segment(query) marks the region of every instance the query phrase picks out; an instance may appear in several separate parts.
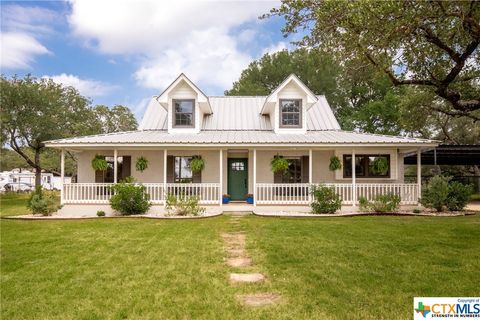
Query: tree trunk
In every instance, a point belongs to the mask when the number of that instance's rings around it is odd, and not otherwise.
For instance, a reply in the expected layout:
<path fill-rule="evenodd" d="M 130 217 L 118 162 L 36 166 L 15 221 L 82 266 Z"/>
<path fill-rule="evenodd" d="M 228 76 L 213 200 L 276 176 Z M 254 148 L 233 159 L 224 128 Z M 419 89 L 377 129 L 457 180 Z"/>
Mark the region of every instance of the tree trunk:
<path fill-rule="evenodd" d="M 476 188 L 475 192 L 480 192 L 480 170 L 479 166 L 475 165 L 473 166 L 475 177 L 476 175 Z"/>
<path fill-rule="evenodd" d="M 41 186 L 41 175 L 40 158 L 40 150 L 36 149 L 38 150 L 35 150 L 34 162 L 35 164 L 35 188 Z"/>

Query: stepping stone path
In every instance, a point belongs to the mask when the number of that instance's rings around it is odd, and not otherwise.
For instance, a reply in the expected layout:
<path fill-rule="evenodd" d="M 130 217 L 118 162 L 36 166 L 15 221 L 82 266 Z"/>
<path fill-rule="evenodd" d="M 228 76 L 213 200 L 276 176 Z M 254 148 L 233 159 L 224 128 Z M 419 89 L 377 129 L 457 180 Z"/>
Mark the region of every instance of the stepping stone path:
<path fill-rule="evenodd" d="M 222 233 L 222 237 L 226 245 L 227 258 L 226 261 L 227 265 L 233 268 L 239 269 L 251 266 L 252 262 L 251 258 L 247 255 L 245 247 L 246 245 L 246 235 L 241 232 Z M 257 293 L 253 294 L 240 295 L 236 297 L 241 303 L 247 306 L 257 307 L 275 304 L 279 302 L 281 298 L 279 295 L 271 293 Z M 265 281 L 265 276 L 260 273 L 230 273 L 230 281 L 232 284 L 243 283 L 259 283 Z M 232 214 L 230 222 L 233 228 L 237 228 L 240 224 L 240 220 L 244 218 L 244 214 Z"/>

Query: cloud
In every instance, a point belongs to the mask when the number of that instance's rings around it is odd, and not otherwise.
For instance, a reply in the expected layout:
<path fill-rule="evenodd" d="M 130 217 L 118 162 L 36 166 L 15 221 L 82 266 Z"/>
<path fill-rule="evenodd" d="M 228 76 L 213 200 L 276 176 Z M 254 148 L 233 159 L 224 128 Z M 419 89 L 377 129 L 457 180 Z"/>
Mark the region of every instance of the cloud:
<path fill-rule="evenodd" d="M 30 69 L 32 64 L 36 56 L 52 53 L 40 42 L 39 38 L 43 37 L 53 32 L 52 25 L 56 23 L 56 14 L 52 11 L 44 8 L 15 5 L 2 5 L 1 34 L 1 52 L 0 65 L 2 68 L 15 69 Z"/>
<path fill-rule="evenodd" d="M 238 45 L 252 39 L 255 34 L 255 28 L 262 24 L 257 18 L 278 3 L 274 1 L 168 1 L 147 0 L 133 3 L 125 0 L 106 1 L 71 0 L 72 12 L 68 19 L 74 35 L 83 39 L 85 44 L 105 54 L 136 55 L 138 67 L 133 76 L 141 86 L 151 88 L 162 89 L 174 79 L 179 73 L 184 72 L 194 81 L 200 82 L 202 86 L 210 86 L 224 89 L 230 87 L 233 81 L 254 57 L 241 51 Z"/>
<path fill-rule="evenodd" d="M 289 46 L 287 42 L 285 42 L 281 41 L 268 47 L 263 50 L 261 55 L 263 56 L 265 54 L 271 54 L 282 51 L 282 50 L 289 49 Z"/>
<path fill-rule="evenodd" d="M 62 74 L 50 76 L 43 76 L 43 78 L 51 78 L 55 82 L 62 85 L 66 86 L 70 86 L 75 88 L 83 95 L 89 97 L 95 97 L 107 95 L 117 88 L 116 86 L 110 84 L 95 80 L 86 79 L 82 79 L 76 76 L 69 74 L 62 73 Z"/>
<path fill-rule="evenodd" d="M 2 32 L 0 35 L 1 48 L 0 65 L 2 68 L 17 69 L 27 69 L 31 68 L 31 64 L 34 60 L 35 56 L 43 54 L 50 54 L 49 50 L 45 47 L 33 37 L 25 33 L 5 32 L 7 33 Z"/>

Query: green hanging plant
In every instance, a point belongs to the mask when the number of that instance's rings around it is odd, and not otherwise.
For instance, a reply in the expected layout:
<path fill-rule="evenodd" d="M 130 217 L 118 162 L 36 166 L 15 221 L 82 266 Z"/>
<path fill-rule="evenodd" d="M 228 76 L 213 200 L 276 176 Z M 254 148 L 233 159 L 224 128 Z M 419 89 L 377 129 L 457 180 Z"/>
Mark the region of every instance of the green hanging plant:
<path fill-rule="evenodd" d="M 271 170 L 275 173 L 283 172 L 287 170 L 289 166 L 289 164 L 288 160 L 277 154 L 271 161 Z"/>
<path fill-rule="evenodd" d="M 137 158 L 135 166 L 136 166 L 136 170 L 142 172 L 148 168 L 148 161 L 145 157 L 141 156 L 142 157 Z"/>
<path fill-rule="evenodd" d="M 383 157 L 378 157 L 373 161 L 372 166 L 372 170 L 375 174 L 384 175 L 388 172 L 389 166 L 389 162 L 388 164 L 387 158 Z"/>
<path fill-rule="evenodd" d="M 203 159 L 199 156 L 194 156 L 190 162 L 189 166 L 192 172 L 199 172 L 203 170 L 205 165 L 205 163 Z"/>
<path fill-rule="evenodd" d="M 342 168 L 342 164 L 340 159 L 336 156 L 332 156 L 330 159 L 329 170 L 332 171 L 340 170 Z"/>
<path fill-rule="evenodd" d="M 108 167 L 108 164 L 104 156 L 97 155 L 96 154 L 91 163 L 92 167 L 95 171 L 106 171 Z"/>

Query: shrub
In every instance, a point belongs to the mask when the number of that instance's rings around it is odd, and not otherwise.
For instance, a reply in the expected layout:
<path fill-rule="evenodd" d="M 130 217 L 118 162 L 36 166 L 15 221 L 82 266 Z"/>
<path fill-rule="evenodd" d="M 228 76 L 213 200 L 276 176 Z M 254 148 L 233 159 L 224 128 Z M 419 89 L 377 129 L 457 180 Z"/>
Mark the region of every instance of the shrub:
<path fill-rule="evenodd" d="M 59 207 L 56 203 L 55 195 L 51 192 L 47 192 L 43 191 L 41 187 L 37 187 L 35 191 L 31 195 L 26 206 L 31 210 L 32 214 L 41 214 L 44 216 L 48 216 L 59 209 Z"/>
<path fill-rule="evenodd" d="M 340 160 L 337 156 L 332 156 L 330 159 L 329 170 L 332 171 L 340 170 L 342 168 L 342 164 Z"/>
<path fill-rule="evenodd" d="M 367 200 L 364 196 L 359 198 L 359 206 L 361 211 L 371 211 L 377 213 L 381 213 L 394 212 L 398 210 L 401 200 L 400 196 L 396 195 L 392 193 L 388 193 L 390 194 L 378 195 L 371 201 Z"/>
<path fill-rule="evenodd" d="M 317 186 L 319 187 L 314 186 L 312 191 L 312 195 L 314 199 L 311 205 L 312 210 L 314 214 L 320 214 L 327 213 L 334 214 L 337 210 L 341 209 L 341 203 L 342 201 L 340 195 L 338 195 L 333 187 L 321 186 Z"/>
<path fill-rule="evenodd" d="M 413 209 L 413 213 L 416 213 L 417 214 L 422 212 L 422 210 L 418 208 L 414 208 L 416 209 Z"/>
<path fill-rule="evenodd" d="M 98 213 L 96 213 L 98 217 L 104 217 L 106 214 L 104 211 L 100 210 L 98 211 L 96 212 Z"/>
<path fill-rule="evenodd" d="M 137 158 L 135 166 L 136 166 L 136 170 L 142 172 L 148 168 L 148 161 L 145 157 L 141 156 L 142 157 Z"/>
<path fill-rule="evenodd" d="M 473 185 L 465 185 L 459 182 L 454 181 L 449 184 L 449 189 L 448 196 L 446 201 L 446 205 L 449 210 L 454 211 L 460 211 L 464 209 L 468 202 L 470 197 L 473 192 Z"/>
<path fill-rule="evenodd" d="M 449 192 L 449 182 L 450 178 L 439 175 L 431 178 L 427 185 L 423 188 L 422 192 L 422 196 L 420 200 L 421 204 L 428 208 L 434 208 L 439 212 L 443 211 L 444 206 L 446 205 Z"/>
<path fill-rule="evenodd" d="M 184 196 L 178 197 L 172 194 L 168 194 L 166 198 L 166 209 L 168 213 L 181 216 L 185 216 L 189 215 L 196 216 L 203 214 L 206 209 L 198 205 L 199 199 L 197 196 Z"/>
<path fill-rule="evenodd" d="M 283 172 L 287 170 L 289 166 L 289 161 L 281 156 L 277 155 L 271 160 L 271 170 L 275 173 Z"/>
<path fill-rule="evenodd" d="M 110 198 L 110 204 L 113 209 L 119 212 L 123 215 L 131 215 L 144 214 L 148 211 L 151 206 L 151 204 L 149 200 L 149 196 L 146 192 L 146 188 L 142 185 L 137 184 L 133 183 L 133 179 L 129 178 L 124 181 L 116 184 L 112 186 L 113 191 L 114 195 Z"/>

